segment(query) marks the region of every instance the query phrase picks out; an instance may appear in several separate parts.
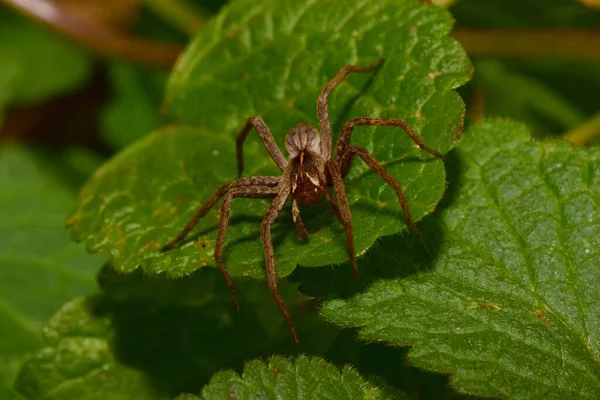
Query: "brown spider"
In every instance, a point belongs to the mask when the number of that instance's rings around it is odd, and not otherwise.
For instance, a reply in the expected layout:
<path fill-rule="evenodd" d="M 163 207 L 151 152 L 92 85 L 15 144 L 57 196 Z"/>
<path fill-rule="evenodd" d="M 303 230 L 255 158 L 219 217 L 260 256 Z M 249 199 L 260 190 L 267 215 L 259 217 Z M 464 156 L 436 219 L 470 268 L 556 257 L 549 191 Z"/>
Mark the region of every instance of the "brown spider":
<path fill-rule="evenodd" d="M 237 137 L 236 146 L 237 153 L 238 175 L 241 176 L 243 168 L 243 142 L 253 126 L 257 130 L 270 156 L 283 172 L 282 176 L 260 176 L 239 178 L 219 188 L 213 196 L 200 209 L 176 238 L 163 247 L 163 251 L 170 249 L 184 238 L 203 216 L 224 196 L 214 255 L 217 265 L 229 288 L 235 308 L 239 307 L 234 286 L 222 260 L 222 253 L 229 220 L 231 199 L 236 197 L 255 198 L 274 198 L 262 222 L 262 238 L 268 284 L 272 295 L 287 323 L 294 341 L 299 342 L 289 314 L 278 292 L 274 253 L 271 237 L 271 226 L 287 201 L 293 197 L 292 213 L 297 232 L 303 240 L 308 240 L 308 233 L 300 217 L 299 204 L 306 204 L 320 201 L 324 194 L 346 231 L 348 251 L 355 275 L 359 274 L 355 258 L 351 214 L 344 187 L 343 180 L 355 156 L 359 157 L 381 177 L 394 188 L 411 230 L 419 237 L 399 182 L 379 164 L 364 148 L 349 145 L 352 129 L 356 126 L 395 126 L 403 128 L 419 147 L 443 160 L 443 155 L 428 147 L 405 121 L 395 118 L 373 118 L 365 117 L 353 119 L 345 124 L 336 145 L 335 156 L 332 160 L 332 135 L 327 100 L 329 93 L 351 72 L 366 72 L 374 70 L 382 64 L 383 59 L 369 67 L 354 66 L 344 66 L 322 90 L 317 101 L 317 111 L 320 130 L 307 123 L 299 123 L 293 126 L 286 135 L 285 147 L 289 155 L 289 161 L 283 156 L 265 122 L 258 116 L 249 118 Z M 333 185 L 338 204 L 329 189 Z"/>

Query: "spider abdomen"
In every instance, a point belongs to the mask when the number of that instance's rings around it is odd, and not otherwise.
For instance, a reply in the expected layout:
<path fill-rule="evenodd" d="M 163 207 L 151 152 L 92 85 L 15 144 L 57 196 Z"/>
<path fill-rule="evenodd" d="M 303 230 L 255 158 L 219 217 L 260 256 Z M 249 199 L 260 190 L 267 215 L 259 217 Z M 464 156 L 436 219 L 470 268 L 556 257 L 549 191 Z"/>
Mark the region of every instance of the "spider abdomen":
<path fill-rule="evenodd" d="M 325 161 L 319 155 L 307 152 L 303 152 L 297 157 L 291 160 L 291 194 L 299 203 L 304 204 L 319 202 L 323 195 L 323 187 L 326 183 L 326 179 L 324 179 L 324 171 Z"/>
<path fill-rule="evenodd" d="M 305 176 L 299 176 L 296 182 L 296 187 L 292 192 L 292 196 L 297 199 L 299 203 L 303 204 L 307 204 L 317 202 L 321 200 L 323 193 L 323 189 L 319 186 L 314 184 L 308 176 L 304 175 Z"/>

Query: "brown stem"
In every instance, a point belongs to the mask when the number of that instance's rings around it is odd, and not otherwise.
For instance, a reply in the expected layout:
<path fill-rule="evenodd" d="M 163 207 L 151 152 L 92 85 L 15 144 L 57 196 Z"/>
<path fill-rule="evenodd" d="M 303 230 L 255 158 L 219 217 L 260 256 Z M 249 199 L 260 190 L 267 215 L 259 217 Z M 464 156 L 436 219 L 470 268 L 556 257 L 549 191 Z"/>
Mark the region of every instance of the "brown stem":
<path fill-rule="evenodd" d="M 116 32 L 59 6 L 52 1 L 34 0 L 0 0 L 3 3 L 27 17 L 45 25 L 62 34 L 67 36 L 84 45 L 91 48 L 98 53 L 109 58 L 119 58 L 147 65 L 162 67 L 171 67 L 183 49 L 177 45 L 152 41 Z"/>
<path fill-rule="evenodd" d="M 481 29 L 459 28 L 454 31 L 453 35 L 463 46 L 469 55 L 499 55 L 530 58 L 568 58 L 600 61 L 600 31 L 567 29 L 537 30 L 497 29 Z"/>

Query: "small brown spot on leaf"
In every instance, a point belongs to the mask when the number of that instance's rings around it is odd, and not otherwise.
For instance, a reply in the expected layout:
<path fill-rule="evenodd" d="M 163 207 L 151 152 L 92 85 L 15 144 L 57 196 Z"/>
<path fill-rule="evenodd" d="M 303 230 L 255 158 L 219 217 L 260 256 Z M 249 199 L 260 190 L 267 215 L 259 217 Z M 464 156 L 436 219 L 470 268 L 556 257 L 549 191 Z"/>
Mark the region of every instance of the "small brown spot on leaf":
<path fill-rule="evenodd" d="M 152 240 L 136 252 L 136 256 L 140 255 L 143 252 L 151 248 L 160 248 L 161 246 L 159 242 Z"/>
<path fill-rule="evenodd" d="M 228 395 L 228 397 L 234 399 L 236 398 L 236 394 L 233 392 L 229 392 Z"/>
<path fill-rule="evenodd" d="M 500 310 L 501 309 L 500 306 L 497 305 L 493 303 L 487 302 L 478 302 L 475 306 L 479 309 L 491 311 L 496 312 Z"/>
<path fill-rule="evenodd" d="M 67 227 L 70 227 L 74 225 L 78 222 L 79 222 L 79 218 L 75 217 L 72 217 L 67 219 L 66 224 Z"/>
<path fill-rule="evenodd" d="M 547 315 L 548 309 L 544 308 L 534 312 L 534 316 L 543 323 L 547 326 L 551 327 L 555 327 L 554 323 L 548 319 Z"/>
<path fill-rule="evenodd" d="M 272 368 L 272 369 L 274 373 L 279 373 L 280 371 L 279 367 L 275 366 Z"/>
<path fill-rule="evenodd" d="M 325 369 L 326 367 L 326 365 L 324 364 L 322 364 L 320 365 L 321 369 Z"/>
<path fill-rule="evenodd" d="M 437 71 L 436 72 L 432 72 L 428 74 L 428 79 L 432 80 L 441 75 L 441 72 Z"/>

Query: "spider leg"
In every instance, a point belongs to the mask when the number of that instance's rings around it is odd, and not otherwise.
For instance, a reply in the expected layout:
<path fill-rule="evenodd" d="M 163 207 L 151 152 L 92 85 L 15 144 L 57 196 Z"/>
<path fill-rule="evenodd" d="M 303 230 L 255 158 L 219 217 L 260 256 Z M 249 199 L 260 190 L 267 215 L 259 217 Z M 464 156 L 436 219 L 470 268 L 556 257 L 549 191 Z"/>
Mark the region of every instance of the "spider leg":
<path fill-rule="evenodd" d="M 355 257 L 354 243 L 351 212 L 346 195 L 342 176 L 338 165 L 333 162 L 327 162 L 326 167 L 331 177 L 336 195 L 339 205 L 339 210 L 334 207 L 334 211 L 341 222 L 345 227 L 347 239 L 347 246 L 354 273 L 357 278 L 359 277 L 359 272 Z M 331 205 L 335 204 L 330 194 L 326 196 Z"/>
<path fill-rule="evenodd" d="M 278 185 L 281 179 L 280 177 L 251 177 L 247 178 L 240 178 L 228 184 L 221 186 L 216 192 L 197 212 L 183 229 L 178 236 L 164 246 L 161 250 L 163 252 L 168 250 L 184 239 L 202 217 L 204 217 L 219 200 L 222 197 L 232 188 L 240 186 L 254 186 L 258 185 L 265 186 L 274 186 Z"/>
<path fill-rule="evenodd" d="M 222 253 L 225 241 L 231 208 L 230 205 L 232 198 L 240 197 L 251 198 L 264 198 L 275 197 L 278 193 L 277 187 L 259 186 L 239 186 L 230 189 L 227 193 L 221 206 L 221 214 L 218 231 L 216 244 L 214 253 L 214 257 L 218 267 L 230 291 L 235 309 L 238 310 L 239 306 L 235 289 L 231 277 L 230 277 L 222 260 Z"/>
<path fill-rule="evenodd" d="M 348 168 L 355 156 L 358 156 L 385 181 L 394 188 L 410 228 L 418 239 L 421 240 L 419 232 L 415 225 L 400 183 L 374 159 L 366 149 L 358 146 L 350 146 L 342 156 L 333 163 L 337 164 L 339 169 L 343 170 Z"/>
<path fill-rule="evenodd" d="M 293 220 L 295 224 L 298 235 L 305 241 L 308 241 L 308 233 L 304 225 L 300 215 L 300 209 L 298 203 L 296 199 L 293 200 L 292 212 Z"/>
<path fill-rule="evenodd" d="M 355 126 L 382 126 L 401 127 L 412 139 L 419 147 L 438 158 L 443 160 L 444 156 L 440 153 L 432 149 L 425 144 L 423 140 L 404 120 L 397 118 L 382 118 L 361 117 L 352 120 L 346 123 L 343 128 L 336 145 L 336 159 L 344 156 L 348 148 L 350 142 L 352 130 Z M 340 168 L 344 175 L 347 170 Z"/>
<path fill-rule="evenodd" d="M 277 286 L 278 281 L 275 266 L 275 259 L 271 235 L 271 226 L 289 198 L 290 196 L 290 190 L 287 185 L 283 185 L 279 188 L 279 192 L 271 204 L 262 222 L 262 238 L 264 249 L 265 263 L 268 285 L 272 295 L 284 318 L 289 327 L 292 336 L 295 343 L 299 342 L 289 313 L 286 308 L 284 303 L 278 291 Z"/>
<path fill-rule="evenodd" d="M 342 222 L 342 217 L 338 206 L 335 199 L 331 193 L 326 187 L 324 191 L 326 195 L 326 198 L 332 208 L 334 213 L 340 222 Z"/>
<path fill-rule="evenodd" d="M 384 59 L 380 59 L 378 62 L 370 66 L 357 66 L 349 65 L 342 68 L 321 91 L 317 101 L 317 111 L 319 122 L 322 145 L 322 150 L 321 155 L 326 159 L 330 159 L 332 148 L 332 134 L 329 116 L 327 99 L 332 90 L 351 72 L 369 72 L 379 67 L 382 63 Z"/>
<path fill-rule="evenodd" d="M 253 126 L 259 134 L 264 145 L 270 156 L 280 169 L 284 170 L 288 163 L 288 162 L 277 145 L 268 127 L 262 119 L 261 117 L 256 116 L 248 119 L 246 123 L 238 135 L 236 141 L 237 162 L 238 170 L 238 177 L 241 176 L 243 169 L 243 142 Z"/>

